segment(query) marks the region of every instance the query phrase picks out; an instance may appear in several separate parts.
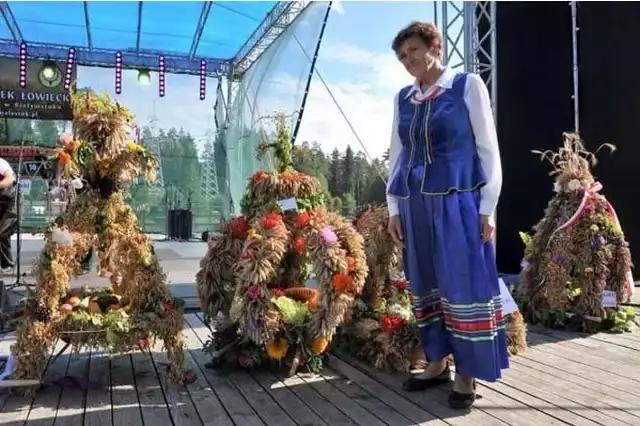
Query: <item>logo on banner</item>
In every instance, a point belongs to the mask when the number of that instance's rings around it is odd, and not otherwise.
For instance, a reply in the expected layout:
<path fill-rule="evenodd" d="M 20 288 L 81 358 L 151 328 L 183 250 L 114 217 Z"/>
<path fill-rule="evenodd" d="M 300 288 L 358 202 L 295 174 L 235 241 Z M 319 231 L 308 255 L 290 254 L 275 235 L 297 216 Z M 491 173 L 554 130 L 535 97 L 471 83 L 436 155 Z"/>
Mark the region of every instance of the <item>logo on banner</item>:
<path fill-rule="evenodd" d="M 19 59 L 0 58 L 0 117 L 47 120 L 69 120 L 73 118 L 70 93 L 65 89 L 61 78 L 55 78 L 66 69 L 66 62 L 60 62 L 48 61 L 53 71 L 53 79 L 42 79 L 43 60 L 27 60 L 27 84 L 25 88 L 19 86 L 20 72 Z M 71 81 L 75 81 L 76 69 L 74 64 L 71 79 Z"/>

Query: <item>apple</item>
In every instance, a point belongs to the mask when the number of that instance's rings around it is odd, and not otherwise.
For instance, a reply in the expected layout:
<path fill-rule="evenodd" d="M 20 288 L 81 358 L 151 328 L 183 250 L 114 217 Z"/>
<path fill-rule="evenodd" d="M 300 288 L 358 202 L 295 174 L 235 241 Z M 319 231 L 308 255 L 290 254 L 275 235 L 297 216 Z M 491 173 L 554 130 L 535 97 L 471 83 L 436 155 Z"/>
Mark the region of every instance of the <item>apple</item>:
<path fill-rule="evenodd" d="M 89 307 L 89 309 L 90 313 L 95 314 L 102 313 L 102 311 L 97 301 L 91 301 Z"/>
<path fill-rule="evenodd" d="M 80 298 L 76 297 L 77 296 L 73 296 L 69 298 L 68 298 L 66 302 L 65 303 L 70 305 L 73 307 L 78 306 L 81 302 Z"/>
<path fill-rule="evenodd" d="M 73 307 L 71 304 L 65 303 L 60 306 L 59 310 L 63 313 L 69 314 L 73 312 Z"/>

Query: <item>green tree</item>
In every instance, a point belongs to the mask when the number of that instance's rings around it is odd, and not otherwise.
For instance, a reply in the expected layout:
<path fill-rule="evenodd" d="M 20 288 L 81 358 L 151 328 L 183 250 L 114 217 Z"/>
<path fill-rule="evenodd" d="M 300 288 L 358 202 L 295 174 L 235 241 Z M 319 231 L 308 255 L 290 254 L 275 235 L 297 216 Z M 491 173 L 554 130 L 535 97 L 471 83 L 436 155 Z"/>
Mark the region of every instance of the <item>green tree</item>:
<path fill-rule="evenodd" d="M 338 149 L 334 149 L 331 156 L 329 167 L 329 171 L 328 184 L 330 193 L 334 196 L 340 195 L 341 185 L 341 157 L 340 153 Z"/>
<path fill-rule="evenodd" d="M 354 153 L 351 147 L 348 145 L 346 149 L 345 154 L 341 162 L 341 191 L 340 195 L 353 195 L 355 183 L 355 171 L 355 162 Z"/>

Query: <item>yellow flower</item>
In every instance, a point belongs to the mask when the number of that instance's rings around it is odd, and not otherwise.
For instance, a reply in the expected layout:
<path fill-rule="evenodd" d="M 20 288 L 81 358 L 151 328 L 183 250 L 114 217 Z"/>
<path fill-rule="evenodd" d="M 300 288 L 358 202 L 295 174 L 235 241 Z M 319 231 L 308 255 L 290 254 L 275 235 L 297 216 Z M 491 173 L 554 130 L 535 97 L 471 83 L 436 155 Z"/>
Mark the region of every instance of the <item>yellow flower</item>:
<path fill-rule="evenodd" d="M 127 146 L 128 150 L 134 152 L 143 152 L 145 148 L 135 142 L 133 141 L 128 141 Z"/>

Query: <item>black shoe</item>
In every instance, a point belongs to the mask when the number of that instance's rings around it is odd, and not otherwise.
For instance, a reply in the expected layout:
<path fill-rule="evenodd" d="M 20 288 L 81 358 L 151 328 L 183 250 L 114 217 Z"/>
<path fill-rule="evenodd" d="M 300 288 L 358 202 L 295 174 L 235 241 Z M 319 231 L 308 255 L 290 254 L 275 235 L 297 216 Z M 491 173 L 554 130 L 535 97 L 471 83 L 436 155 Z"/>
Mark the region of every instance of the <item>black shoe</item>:
<path fill-rule="evenodd" d="M 473 388 L 474 392 L 470 394 L 466 394 L 457 392 L 452 390 L 449 395 L 448 399 L 448 403 L 450 407 L 454 409 L 465 410 L 470 408 L 474 403 L 476 399 L 476 383 L 474 379 Z"/>
<path fill-rule="evenodd" d="M 412 376 L 403 383 L 403 390 L 408 391 L 422 391 L 431 388 L 443 385 L 451 382 L 451 372 L 448 364 L 443 371 L 438 375 L 434 377 L 430 378 L 419 378 L 415 376 Z"/>

